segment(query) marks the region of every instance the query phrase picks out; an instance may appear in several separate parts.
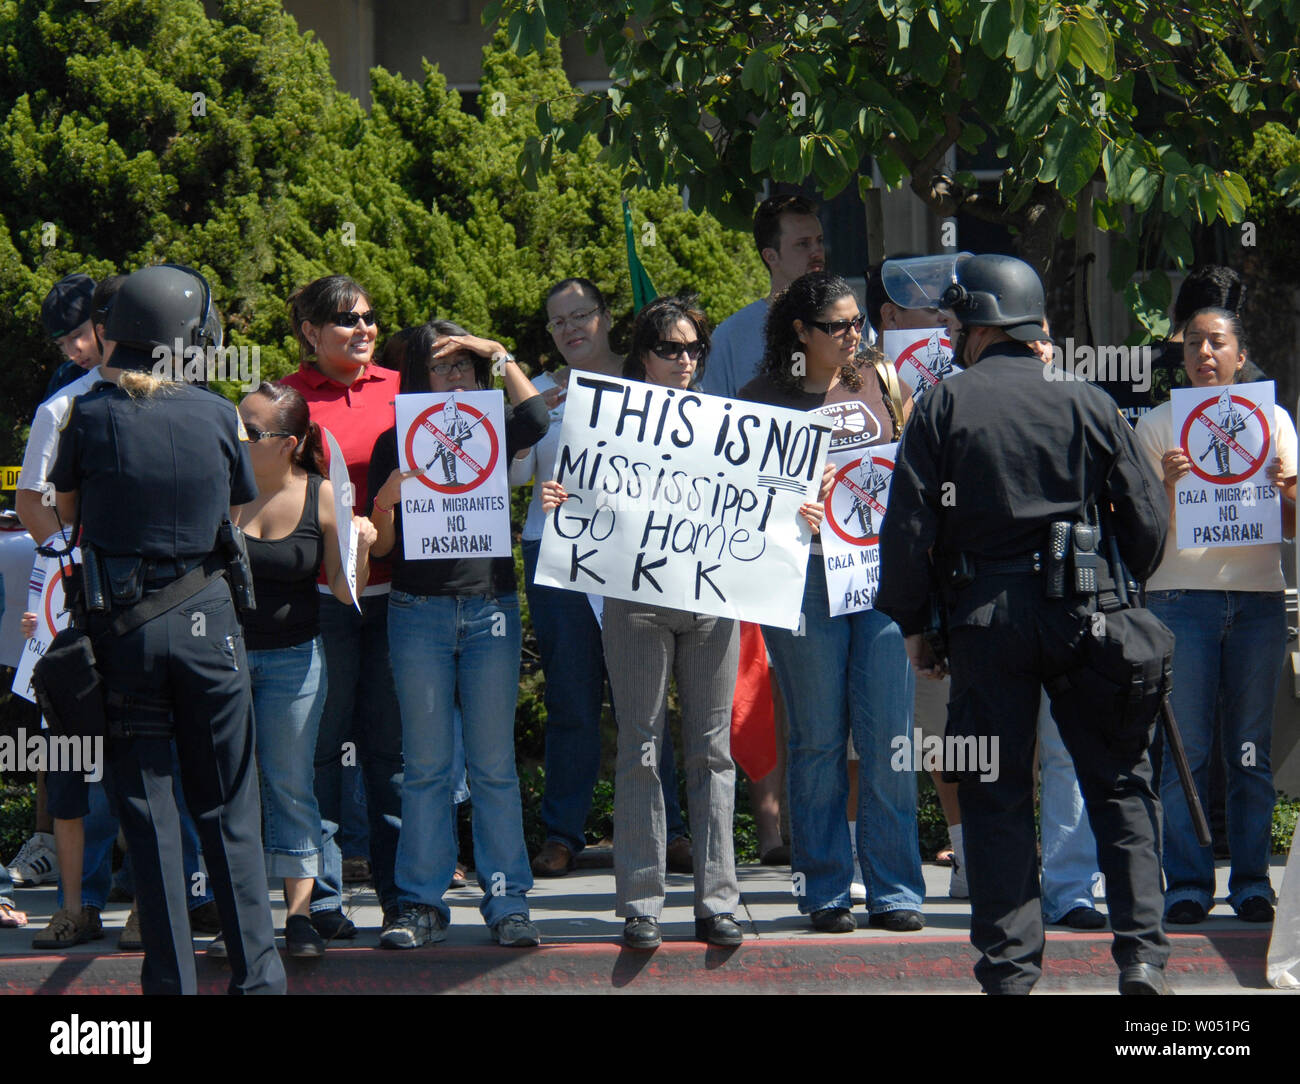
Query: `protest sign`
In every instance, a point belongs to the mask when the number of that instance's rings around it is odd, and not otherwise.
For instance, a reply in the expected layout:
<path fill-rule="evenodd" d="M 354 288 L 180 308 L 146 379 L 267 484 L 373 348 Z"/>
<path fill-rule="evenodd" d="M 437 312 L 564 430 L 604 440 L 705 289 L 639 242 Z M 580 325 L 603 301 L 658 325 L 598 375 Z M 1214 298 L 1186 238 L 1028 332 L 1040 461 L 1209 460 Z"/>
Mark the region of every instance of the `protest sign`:
<path fill-rule="evenodd" d="M 351 597 L 359 612 L 360 608 L 356 587 L 357 575 L 357 546 L 358 532 L 354 519 L 355 491 L 349 477 L 346 461 L 335 437 L 327 430 L 322 429 L 330 454 L 330 480 L 334 495 L 336 524 L 341 563 Z"/>
<path fill-rule="evenodd" d="M 43 655 L 57 632 L 67 627 L 70 617 L 64 603 L 64 575 L 80 562 L 79 550 L 74 548 L 71 554 L 62 559 L 40 555 L 36 555 L 28 585 L 28 606 L 37 616 L 36 630 L 24 645 L 11 687 L 12 691 L 30 702 L 35 703 L 32 675 L 35 664 Z M 62 539 L 55 539 L 55 544 L 61 544 Z"/>
<path fill-rule="evenodd" d="M 554 475 L 570 497 L 546 518 L 535 583 L 793 629 L 798 628 L 811 532 L 797 510 L 804 501 L 816 501 L 831 427 L 813 414 L 574 371 L 569 380 L 566 408 Z"/>
<path fill-rule="evenodd" d="M 1176 483 L 1175 493 L 1178 548 L 1278 543 L 1281 539 L 1281 508 L 1279 491 L 1266 478 L 1266 465 L 1274 456 L 1274 383 L 1270 381 L 1222 387 L 1173 389 L 1171 400 L 1174 439 L 1191 463 L 1191 471 Z"/>
<path fill-rule="evenodd" d="M 503 402 L 500 390 L 397 395 L 395 404 L 401 470 L 421 470 L 420 475 L 401 482 L 403 550 L 408 560 L 451 559 L 467 556 L 496 557 L 511 555 Z"/>
<path fill-rule="evenodd" d="M 827 457 L 835 472 L 833 487 L 825 505 L 825 518 L 821 537 L 831 617 L 872 608 L 880 577 L 879 532 L 886 510 L 898 444 L 887 444 L 852 450 L 835 450 Z"/>
<path fill-rule="evenodd" d="M 952 362 L 952 348 L 946 328 L 926 328 L 922 329 L 890 329 L 883 332 L 883 350 L 888 360 L 895 365 L 900 381 L 912 390 L 914 401 L 919 401 L 925 391 L 940 381 L 961 371 L 961 367 Z"/>

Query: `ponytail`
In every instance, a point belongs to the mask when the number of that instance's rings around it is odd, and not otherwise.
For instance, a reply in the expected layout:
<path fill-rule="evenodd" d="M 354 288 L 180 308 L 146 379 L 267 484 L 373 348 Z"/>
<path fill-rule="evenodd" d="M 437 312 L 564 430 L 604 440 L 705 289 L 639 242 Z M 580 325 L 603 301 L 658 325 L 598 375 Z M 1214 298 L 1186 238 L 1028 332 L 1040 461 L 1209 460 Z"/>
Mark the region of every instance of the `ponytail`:
<path fill-rule="evenodd" d="M 326 475 L 323 436 L 320 426 L 314 421 L 308 421 L 305 438 L 300 441 L 295 451 L 293 459 L 294 463 L 308 472 L 323 476 Z"/>

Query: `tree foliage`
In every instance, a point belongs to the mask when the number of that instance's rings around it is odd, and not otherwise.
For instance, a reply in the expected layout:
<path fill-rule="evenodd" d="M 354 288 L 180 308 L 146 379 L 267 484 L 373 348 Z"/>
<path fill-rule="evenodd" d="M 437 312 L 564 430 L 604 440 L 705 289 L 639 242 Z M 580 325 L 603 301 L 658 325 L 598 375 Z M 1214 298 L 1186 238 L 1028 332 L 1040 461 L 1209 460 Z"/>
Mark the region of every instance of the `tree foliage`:
<path fill-rule="evenodd" d="M 1135 271 L 1190 264 L 1197 224 L 1241 224 L 1254 196 L 1223 158 L 1222 145 L 1274 120 L 1294 131 L 1300 114 L 1300 7 L 1291 0 L 1096 0 L 1074 4 L 1047 0 L 939 0 L 846 0 L 837 3 L 704 0 L 493 0 L 484 19 L 501 19 L 517 52 L 541 50 L 549 35 L 577 35 L 610 66 L 612 86 L 584 94 L 563 114 L 539 105 L 541 134 L 526 145 L 521 164 L 528 176 L 589 135 L 599 138 L 627 187 L 685 184 L 697 203 L 736 225 L 747 219 L 764 179 L 801 183 L 810 177 L 828 197 L 854 182 L 870 187 L 866 161 L 874 157 L 887 186 L 906 184 L 939 216 L 962 212 L 1010 227 L 1019 236 L 1022 255 L 1046 269 L 1057 241 L 1074 232 L 1080 195 L 1091 180 L 1102 184 L 1090 208 L 1096 225 L 1118 235 L 1112 281 L 1147 329 L 1162 331 L 1170 284 L 1162 272 L 1135 279 Z M 944 160 L 953 148 L 988 151 L 1004 173 L 995 195 L 980 190 L 973 175 L 949 172 Z M 1287 198 L 1300 191 L 1300 170 L 1281 169 L 1270 184 Z"/>

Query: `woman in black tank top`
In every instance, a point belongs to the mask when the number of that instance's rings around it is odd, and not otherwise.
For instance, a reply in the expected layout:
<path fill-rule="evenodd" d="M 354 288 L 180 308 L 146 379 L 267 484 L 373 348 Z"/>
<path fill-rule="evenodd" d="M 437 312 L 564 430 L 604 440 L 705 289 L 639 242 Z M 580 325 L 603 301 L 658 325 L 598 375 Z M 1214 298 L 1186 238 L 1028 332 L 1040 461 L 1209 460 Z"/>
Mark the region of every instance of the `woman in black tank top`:
<path fill-rule="evenodd" d="M 258 608 L 244 618 L 253 696 L 263 818 L 263 832 L 268 878 L 282 877 L 287 911 L 285 938 L 291 956 L 321 956 L 325 945 L 307 916 L 312 885 L 320 869 L 322 828 L 313 786 L 316 739 L 327 690 L 323 648 L 319 636 L 319 595 L 315 585 L 323 562 L 332 593 L 344 604 L 352 603 L 339 548 L 334 491 L 323 475 L 322 434 L 300 393 L 288 386 L 263 382 L 238 408 L 247 432 L 258 491 L 257 499 L 234 510 L 235 522 L 245 531 Z M 367 518 L 353 517 L 357 530 L 357 593 L 368 583 L 368 551 L 376 532 Z"/>

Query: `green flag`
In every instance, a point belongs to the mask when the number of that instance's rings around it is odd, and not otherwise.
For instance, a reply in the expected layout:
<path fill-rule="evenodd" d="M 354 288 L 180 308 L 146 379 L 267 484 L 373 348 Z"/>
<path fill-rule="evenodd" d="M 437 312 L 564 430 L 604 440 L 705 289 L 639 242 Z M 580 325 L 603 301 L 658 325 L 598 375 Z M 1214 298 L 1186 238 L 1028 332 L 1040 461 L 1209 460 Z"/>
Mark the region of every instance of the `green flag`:
<path fill-rule="evenodd" d="M 627 250 L 627 257 L 633 296 L 634 314 L 639 312 L 647 304 L 656 297 L 657 293 L 636 251 L 630 206 L 628 200 L 622 200 Z"/>

